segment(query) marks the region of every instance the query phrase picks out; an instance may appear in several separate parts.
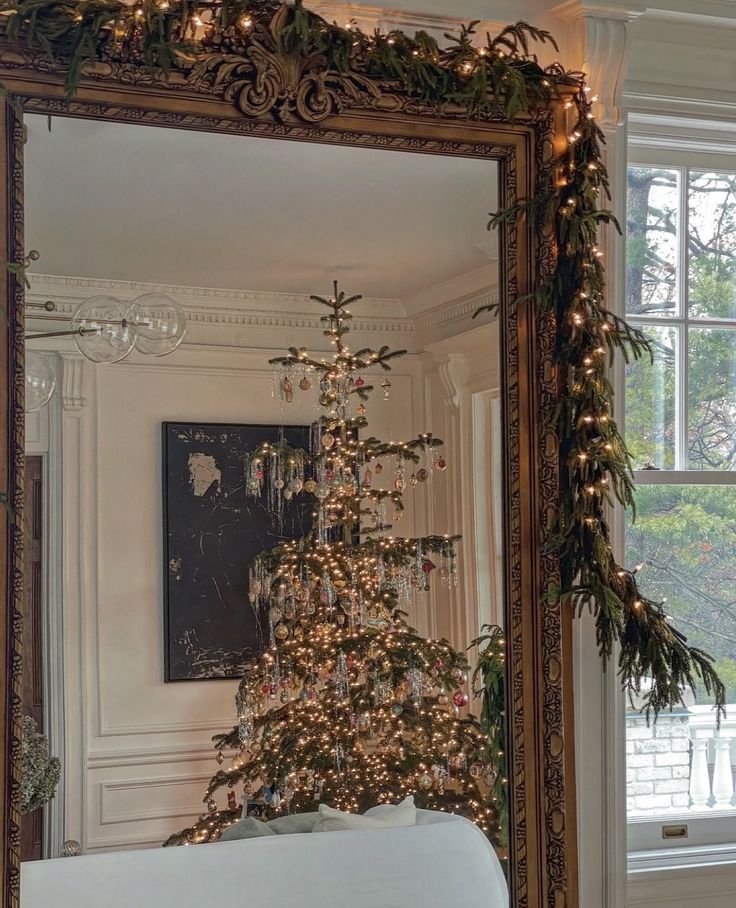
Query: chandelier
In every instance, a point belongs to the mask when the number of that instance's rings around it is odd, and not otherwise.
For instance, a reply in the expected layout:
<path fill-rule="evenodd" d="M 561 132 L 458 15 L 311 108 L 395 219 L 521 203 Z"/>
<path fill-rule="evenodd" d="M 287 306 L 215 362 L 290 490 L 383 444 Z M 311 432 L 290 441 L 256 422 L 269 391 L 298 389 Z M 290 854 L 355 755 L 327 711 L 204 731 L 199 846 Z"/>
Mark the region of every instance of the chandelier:
<path fill-rule="evenodd" d="M 56 313 L 58 308 L 53 301 L 26 304 L 26 310 L 43 310 L 44 314 L 39 317 L 46 321 L 63 321 L 68 324 L 64 329 L 25 334 L 27 341 L 67 336 L 72 337 L 79 352 L 93 363 L 114 363 L 123 360 L 134 349 L 143 354 L 153 356 L 164 356 L 174 351 L 183 341 L 186 331 L 186 319 L 181 307 L 169 295 L 153 292 L 142 294 L 132 301 L 122 301 L 112 296 L 100 295 L 82 301 L 70 318 Z M 42 409 L 53 396 L 57 383 L 56 372 L 50 359 L 35 351 L 26 351 L 26 391 L 25 412 L 33 412 Z"/>

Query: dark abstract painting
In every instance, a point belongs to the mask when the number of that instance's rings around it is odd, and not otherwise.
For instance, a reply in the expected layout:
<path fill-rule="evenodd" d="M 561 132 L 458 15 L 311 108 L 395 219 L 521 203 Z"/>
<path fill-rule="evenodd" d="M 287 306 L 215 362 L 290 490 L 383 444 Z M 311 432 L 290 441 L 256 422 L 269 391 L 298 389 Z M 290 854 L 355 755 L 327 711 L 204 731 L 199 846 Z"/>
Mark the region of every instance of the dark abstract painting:
<path fill-rule="evenodd" d="M 165 671 L 166 681 L 240 678 L 247 664 L 263 650 L 266 621 L 261 626 L 248 599 L 248 570 L 253 557 L 285 540 L 302 536 L 311 523 L 311 510 L 303 495 L 286 505 L 280 522 L 269 512 L 267 500 L 246 496 L 244 467 L 246 456 L 264 442 L 276 442 L 281 431 L 291 446 L 308 448 L 310 427 L 187 423 L 163 423 Z"/>

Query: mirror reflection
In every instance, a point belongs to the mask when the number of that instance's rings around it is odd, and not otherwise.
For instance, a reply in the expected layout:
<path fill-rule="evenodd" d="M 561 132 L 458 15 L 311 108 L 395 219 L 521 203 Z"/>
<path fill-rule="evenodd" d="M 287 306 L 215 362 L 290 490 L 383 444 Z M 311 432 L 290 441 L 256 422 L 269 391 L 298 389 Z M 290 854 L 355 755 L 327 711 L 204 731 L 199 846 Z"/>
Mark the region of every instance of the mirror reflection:
<path fill-rule="evenodd" d="M 487 160 L 402 153 L 27 116 L 26 245 L 36 250 L 27 297 L 26 714 L 30 738 L 32 720 L 61 764 L 56 796 L 23 815 L 23 860 L 347 828 L 343 812 L 369 815 L 371 824 L 410 825 L 434 810 L 461 814 L 477 823 L 493 844 L 502 888 L 508 833 L 506 826 L 503 508 L 499 341 L 494 315 L 473 313 L 498 301 L 498 246 L 486 226 L 497 199 L 498 167 Z M 42 803 L 55 777 L 41 762 L 35 800 Z"/>

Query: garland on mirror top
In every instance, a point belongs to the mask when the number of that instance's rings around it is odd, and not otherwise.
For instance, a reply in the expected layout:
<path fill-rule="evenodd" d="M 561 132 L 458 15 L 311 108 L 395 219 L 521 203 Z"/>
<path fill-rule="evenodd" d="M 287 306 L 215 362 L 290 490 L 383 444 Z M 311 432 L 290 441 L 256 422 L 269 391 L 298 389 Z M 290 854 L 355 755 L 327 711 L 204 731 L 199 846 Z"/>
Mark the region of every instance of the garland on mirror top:
<path fill-rule="evenodd" d="M 521 21 L 476 45 L 475 23 L 448 37 L 445 48 L 423 30 L 410 37 L 400 31 L 366 33 L 325 21 L 300 3 L 281 4 L 268 0 L 222 0 L 213 3 L 184 0 L 146 0 L 130 5 L 114 0 L 20 0 L 0 4 L 6 14 L 8 38 L 44 49 L 50 60 L 66 70 L 66 88 L 73 93 L 82 76 L 85 63 L 104 60 L 137 63 L 155 72 L 187 71 L 215 57 L 244 58 L 253 41 L 283 53 L 315 57 L 321 71 L 350 76 L 359 84 L 375 80 L 389 83 L 420 102 L 473 118 L 515 118 L 531 113 L 561 96 L 577 117 L 559 164 L 560 179 L 552 192 L 493 215 L 491 227 L 524 214 L 555 232 L 559 252 L 553 277 L 533 296 L 537 307 L 557 319 L 557 358 L 564 373 L 556 419 L 561 449 L 562 485 L 557 522 L 551 542 L 560 555 L 562 588 L 554 593 L 579 611 L 588 607 L 595 615 L 598 647 L 607 661 L 619 644 L 619 673 L 629 695 L 641 694 L 646 715 L 679 705 L 684 689 L 700 680 L 722 714 L 726 692 L 707 653 L 691 645 L 671 623 L 662 604 L 640 595 L 634 571 L 622 569 L 614 559 L 605 509 L 614 502 L 634 508 L 631 461 L 612 415 L 613 389 L 605 373 L 616 353 L 635 358 L 652 355 L 646 337 L 613 314 L 605 305 L 605 275 L 598 243 L 599 226 L 617 223 L 610 212 L 599 208 L 601 193 L 608 196 L 608 178 L 601 154 L 602 132 L 594 120 L 591 97 L 581 74 L 564 71 L 558 64 L 543 68 L 530 50 L 530 41 L 556 45 L 550 34 Z"/>

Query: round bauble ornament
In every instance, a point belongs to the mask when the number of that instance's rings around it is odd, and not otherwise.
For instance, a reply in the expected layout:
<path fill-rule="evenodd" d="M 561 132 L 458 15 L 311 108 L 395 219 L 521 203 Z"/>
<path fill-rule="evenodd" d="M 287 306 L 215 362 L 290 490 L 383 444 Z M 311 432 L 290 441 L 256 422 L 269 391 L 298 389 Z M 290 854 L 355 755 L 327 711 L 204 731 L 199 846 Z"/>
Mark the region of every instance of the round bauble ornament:
<path fill-rule="evenodd" d="M 451 756 L 449 762 L 450 768 L 455 771 L 460 771 L 464 769 L 466 765 L 466 757 L 464 753 L 460 752 Z"/>
<path fill-rule="evenodd" d="M 449 697 L 445 694 L 440 694 L 438 697 L 438 703 L 443 706 L 444 706 L 448 705 L 449 701 Z"/>
<path fill-rule="evenodd" d="M 300 380 L 299 385 L 300 389 L 304 391 L 311 389 L 312 385 L 311 381 L 305 376 Z"/>
<path fill-rule="evenodd" d="M 325 483 L 318 483 L 314 493 L 318 500 L 323 500 L 327 498 L 329 494 L 329 486 Z"/>
<path fill-rule="evenodd" d="M 281 620 L 282 616 L 282 611 L 280 607 L 276 606 L 272 606 L 269 610 L 269 619 L 273 624 L 277 624 Z"/>
<path fill-rule="evenodd" d="M 402 477 L 397 477 L 394 481 L 394 487 L 395 491 L 399 492 L 403 492 L 406 488 L 406 480 Z"/>
<path fill-rule="evenodd" d="M 425 772 L 420 774 L 418 778 L 418 782 L 419 788 L 426 791 L 431 789 L 434 784 L 434 779 L 430 772 Z"/>
<path fill-rule="evenodd" d="M 299 477 L 293 479 L 290 484 L 290 488 L 293 493 L 298 493 L 303 489 L 304 485 L 303 481 Z"/>
<path fill-rule="evenodd" d="M 393 715 L 397 717 L 401 715 L 403 712 L 403 707 L 399 704 L 397 703 L 392 706 L 392 711 Z"/>
<path fill-rule="evenodd" d="M 483 768 L 482 775 L 482 779 L 484 783 L 489 787 L 493 785 L 496 780 L 497 776 L 497 772 L 489 764 Z"/>
<path fill-rule="evenodd" d="M 270 689 L 270 684 L 266 682 L 265 682 L 261 685 L 260 689 L 262 693 L 267 695 L 269 693 Z"/>
<path fill-rule="evenodd" d="M 465 677 L 464 673 L 462 669 L 456 667 L 451 670 L 451 676 L 455 681 L 459 682 L 463 681 Z"/>
<path fill-rule="evenodd" d="M 360 404 L 357 408 L 356 410 L 357 414 L 362 416 L 363 415 L 367 412 L 366 407 L 362 404 Z"/>
<path fill-rule="evenodd" d="M 274 630 L 274 634 L 278 640 L 285 640 L 289 635 L 289 629 L 285 624 L 281 623 L 276 626 Z"/>
<path fill-rule="evenodd" d="M 321 442 L 323 447 L 329 450 L 334 446 L 335 440 L 334 436 L 331 433 L 327 432 L 322 436 Z"/>
<path fill-rule="evenodd" d="M 287 690 L 282 690 L 281 694 L 280 695 L 280 702 L 284 704 L 288 702 L 289 700 L 289 694 Z"/>
<path fill-rule="evenodd" d="M 369 713 L 361 713 L 357 719 L 357 728 L 360 733 L 366 733 L 370 731 L 371 722 Z"/>
<path fill-rule="evenodd" d="M 305 491 L 313 494 L 317 488 L 317 484 L 315 480 L 309 479 L 304 483 L 304 487 Z"/>
<path fill-rule="evenodd" d="M 359 376 L 355 381 L 355 386 L 358 388 L 363 388 L 365 384 L 365 380 L 361 377 Z"/>
<path fill-rule="evenodd" d="M 459 690 L 454 693 L 453 698 L 453 703 L 456 707 L 461 708 L 467 705 L 469 701 L 469 697 L 465 691 Z"/>
<path fill-rule="evenodd" d="M 274 482 L 274 487 L 278 490 L 280 490 L 284 488 L 285 484 L 284 480 L 282 479 L 276 479 Z"/>
<path fill-rule="evenodd" d="M 439 471 L 445 471 L 447 467 L 447 463 L 445 459 L 441 457 L 439 457 L 435 460 L 434 465 L 435 469 Z"/>
<path fill-rule="evenodd" d="M 62 846 L 61 853 L 61 858 L 80 856 L 82 853 L 82 849 L 80 844 L 77 840 L 69 839 L 64 842 Z"/>
<path fill-rule="evenodd" d="M 428 471 L 424 468 L 420 468 L 416 473 L 416 479 L 420 482 L 426 482 L 429 476 Z"/>

